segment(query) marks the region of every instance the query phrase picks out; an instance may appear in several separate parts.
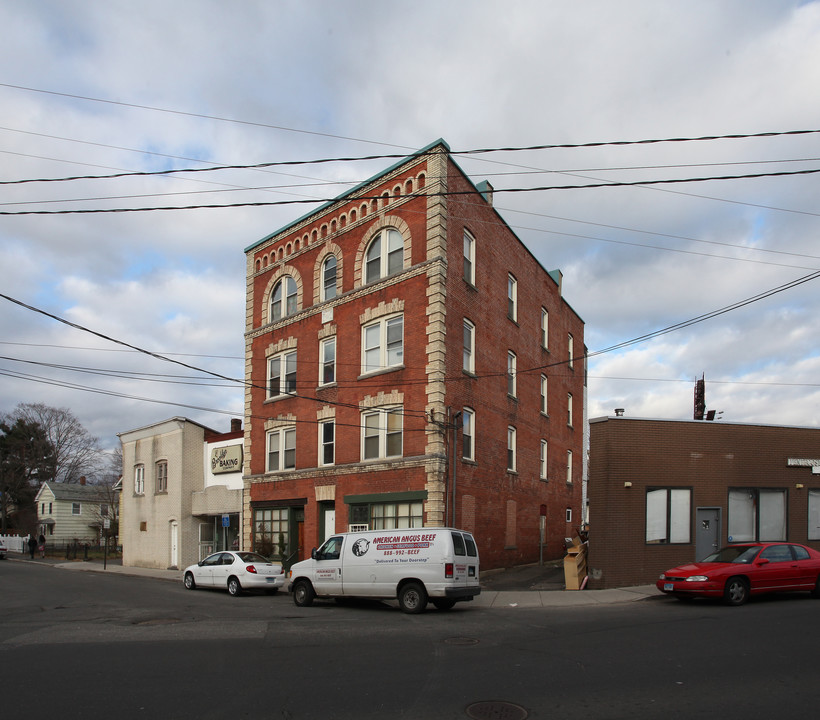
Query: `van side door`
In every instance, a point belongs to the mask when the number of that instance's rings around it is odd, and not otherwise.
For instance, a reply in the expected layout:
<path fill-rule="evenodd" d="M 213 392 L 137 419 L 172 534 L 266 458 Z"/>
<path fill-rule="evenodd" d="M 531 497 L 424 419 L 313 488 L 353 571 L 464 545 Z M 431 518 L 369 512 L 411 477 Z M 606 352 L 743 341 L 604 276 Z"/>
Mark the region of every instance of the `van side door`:
<path fill-rule="evenodd" d="M 315 566 L 313 586 L 317 595 L 341 595 L 343 591 L 342 575 L 343 565 L 342 552 L 344 540 L 343 536 L 331 536 L 315 553 Z"/>

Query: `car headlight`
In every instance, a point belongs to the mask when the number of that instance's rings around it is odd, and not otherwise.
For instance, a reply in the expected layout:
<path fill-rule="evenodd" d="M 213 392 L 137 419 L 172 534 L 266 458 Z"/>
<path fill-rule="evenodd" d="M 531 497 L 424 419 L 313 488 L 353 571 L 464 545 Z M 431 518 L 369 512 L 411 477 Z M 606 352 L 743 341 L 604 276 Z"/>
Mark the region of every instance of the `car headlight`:
<path fill-rule="evenodd" d="M 662 580 L 666 578 L 665 573 L 662 573 L 658 578 Z"/>
<path fill-rule="evenodd" d="M 703 582 L 708 580 L 708 577 L 703 575 L 694 575 L 696 576 L 691 576 L 686 578 L 685 581 L 688 582 Z"/>

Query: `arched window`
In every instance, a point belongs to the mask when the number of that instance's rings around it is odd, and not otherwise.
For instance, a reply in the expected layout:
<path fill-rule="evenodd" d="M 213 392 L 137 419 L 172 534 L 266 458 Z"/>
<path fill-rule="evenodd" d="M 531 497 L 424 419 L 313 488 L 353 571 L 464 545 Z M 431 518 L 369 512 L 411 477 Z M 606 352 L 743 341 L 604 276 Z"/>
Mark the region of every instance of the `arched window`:
<path fill-rule="evenodd" d="M 337 259 L 335 255 L 329 254 L 322 264 L 322 300 L 329 300 L 336 297 L 337 293 Z"/>
<path fill-rule="evenodd" d="M 297 309 L 297 288 L 295 280 L 289 276 L 285 276 L 276 284 L 271 295 L 269 322 L 275 322 L 287 316 L 294 314 Z"/>
<path fill-rule="evenodd" d="M 365 282 L 370 283 L 401 271 L 403 267 L 404 244 L 402 235 L 396 230 L 392 228 L 387 228 L 382 230 L 373 238 L 367 250 L 365 258 Z"/>

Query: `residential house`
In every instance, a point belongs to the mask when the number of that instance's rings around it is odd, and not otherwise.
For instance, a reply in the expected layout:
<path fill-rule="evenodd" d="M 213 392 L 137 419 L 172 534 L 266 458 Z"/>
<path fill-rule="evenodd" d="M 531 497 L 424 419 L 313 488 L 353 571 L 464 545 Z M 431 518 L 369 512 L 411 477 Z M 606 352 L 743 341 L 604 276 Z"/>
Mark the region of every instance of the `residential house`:
<path fill-rule="evenodd" d="M 509 566 L 563 555 L 562 542 L 581 522 L 585 437 L 585 370 L 584 323 L 563 297 L 561 272 L 544 269 L 493 207 L 493 189 L 487 181 L 475 185 L 456 163 L 441 139 L 247 248 L 245 482 L 244 546 L 267 552 L 283 544 L 286 557 L 304 558 L 331 533 L 359 528 L 461 527 L 475 533 L 485 567 Z"/>
<path fill-rule="evenodd" d="M 123 477 L 120 498 L 120 539 L 123 549 L 123 565 L 130 566 L 165 568 L 182 568 L 194 563 L 215 550 L 239 547 L 243 492 L 242 468 L 243 460 L 243 434 L 240 420 L 232 420 L 230 433 L 219 433 L 184 417 L 175 417 L 155 424 L 119 434 L 123 455 Z"/>
<path fill-rule="evenodd" d="M 38 535 L 43 534 L 48 545 L 63 545 L 76 542 L 97 545 L 101 541 L 105 520 L 111 517 L 114 509 L 111 505 L 112 499 L 108 489 L 102 486 L 86 484 L 84 477 L 79 483 L 64 483 L 48 481 L 42 483 L 35 497 L 35 503 L 37 514 Z"/>
<path fill-rule="evenodd" d="M 820 429 L 726 422 L 643 419 L 620 416 L 590 420 L 589 502 L 590 506 L 589 588 L 595 589 L 653 583 L 665 569 L 700 559 L 726 544 L 753 541 L 789 541 L 803 543 L 820 550 Z"/>

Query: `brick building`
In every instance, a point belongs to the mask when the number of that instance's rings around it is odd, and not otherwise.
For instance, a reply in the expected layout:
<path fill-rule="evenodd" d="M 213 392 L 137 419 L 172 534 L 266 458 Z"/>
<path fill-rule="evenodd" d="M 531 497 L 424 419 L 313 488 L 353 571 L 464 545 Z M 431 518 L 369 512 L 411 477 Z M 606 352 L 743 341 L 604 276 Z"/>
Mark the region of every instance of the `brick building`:
<path fill-rule="evenodd" d="M 355 527 L 383 528 L 455 525 L 475 532 L 485 568 L 538 560 L 541 514 L 546 518 L 544 557 L 560 557 L 562 539 L 580 524 L 585 423 L 584 323 L 562 297 L 560 271 L 546 272 L 493 208 L 493 190 L 487 182 L 474 185 L 453 160 L 444 141 L 438 141 L 247 248 L 245 485 L 244 546 L 300 559 L 332 533 Z"/>
<path fill-rule="evenodd" d="M 645 420 L 620 416 L 590 420 L 589 496 L 590 514 L 589 586 L 594 589 L 654 583 L 661 572 L 677 565 L 701 559 L 717 548 L 737 541 L 776 540 L 799 542 L 820 549 L 820 429 L 698 421 Z"/>

